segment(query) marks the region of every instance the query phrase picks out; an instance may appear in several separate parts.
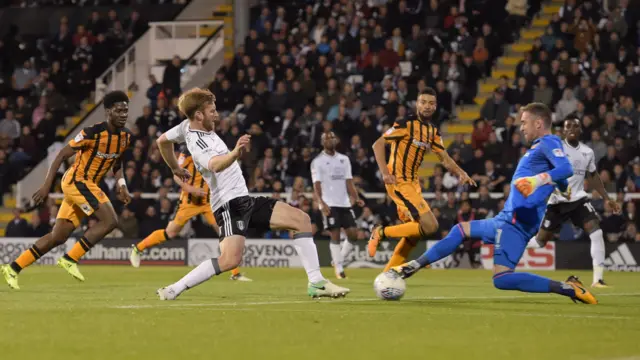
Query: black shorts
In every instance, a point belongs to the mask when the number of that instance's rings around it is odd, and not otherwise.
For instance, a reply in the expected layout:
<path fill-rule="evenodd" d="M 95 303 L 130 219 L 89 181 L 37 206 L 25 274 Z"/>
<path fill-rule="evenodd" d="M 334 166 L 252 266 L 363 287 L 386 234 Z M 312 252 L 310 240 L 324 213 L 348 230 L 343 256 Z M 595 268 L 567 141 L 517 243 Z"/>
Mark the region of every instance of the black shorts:
<path fill-rule="evenodd" d="M 552 232 L 558 231 L 562 224 L 570 220 L 574 226 L 583 228 L 583 225 L 587 222 L 593 220 L 599 220 L 598 214 L 587 197 L 573 202 L 561 203 L 550 205 L 548 205 L 541 227 L 544 230 Z"/>
<path fill-rule="evenodd" d="M 243 196 L 233 199 L 223 205 L 214 212 L 215 219 L 220 229 L 220 240 L 232 235 L 237 235 L 246 236 L 249 226 L 259 231 L 268 231 L 270 228 L 270 220 L 277 200 L 270 198 L 260 196 L 258 197 Z"/>
<path fill-rule="evenodd" d="M 330 207 L 330 214 L 328 217 L 323 215 L 323 225 L 326 230 L 343 228 L 346 229 L 356 227 L 356 219 L 355 214 L 352 208 L 348 207 Z"/>

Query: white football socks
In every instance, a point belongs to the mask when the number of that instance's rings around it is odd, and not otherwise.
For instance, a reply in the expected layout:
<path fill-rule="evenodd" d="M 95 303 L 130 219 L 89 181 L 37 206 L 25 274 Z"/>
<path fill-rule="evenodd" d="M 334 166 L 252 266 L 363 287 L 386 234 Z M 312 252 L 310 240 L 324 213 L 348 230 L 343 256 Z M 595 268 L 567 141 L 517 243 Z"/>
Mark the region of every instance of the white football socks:
<path fill-rule="evenodd" d="M 179 294 L 188 289 L 196 286 L 206 281 L 215 275 L 220 274 L 221 272 L 219 267 L 217 258 L 211 258 L 213 259 L 206 260 L 200 264 L 181 279 L 170 287 Z"/>
<path fill-rule="evenodd" d="M 593 284 L 603 279 L 604 266 L 605 256 L 605 247 L 603 233 L 600 228 L 589 235 L 591 242 L 591 246 L 590 251 L 592 259 L 593 269 Z"/>
<path fill-rule="evenodd" d="M 332 241 L 329 243 L 330 251 L 333 263 L 336 270 L 339 273 L 344 271 L 343 266 L 343 257 L 341 251 L 341 247 L 340 243 L 336 243 Z"/>
<path fill-rule="evenodd" d="M 349 254 L 354 248 L 355 247 L 354 243 L 353 243 L 348 240 L 347 240 L 343 242 L 342 243 L 341 254 L 344 264 L 344 262 Z"/>
<path fill-rule="evenodd" d="M 320 271 L 320 268 L 317 249 L 312 237 L 312 233 L 296 233 L 294 236 L 294 245 L 299 256 L 300 256 L 302 264 L 306 271 L 308 276 L 309 282 L 314 283 L 325 280 Z"/>

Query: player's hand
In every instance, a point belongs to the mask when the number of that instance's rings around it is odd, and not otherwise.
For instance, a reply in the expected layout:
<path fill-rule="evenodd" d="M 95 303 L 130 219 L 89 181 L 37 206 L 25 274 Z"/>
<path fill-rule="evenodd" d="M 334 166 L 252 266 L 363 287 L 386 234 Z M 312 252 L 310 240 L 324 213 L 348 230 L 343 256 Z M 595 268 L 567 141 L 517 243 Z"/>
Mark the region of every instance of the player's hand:
<path fill-rule="evenodd" d="M 175 169 L 172 169 L 172 173 L 176 176 L 182 180 L 180 181 L 187 182 L 191 177 L 191 173 L 185 168 L 179 168 Z"/>
<path fill-rule="evenodd" d="M 396 179 L 394 175 L 390 174 L 383 174 L 383 181 L 385 184 L 389 184 L 391 185 L 396 184 Z"/>
<path fill-rule="evenodd" d="M 194 195 L 199 197 L 203 197 L 208 196 L 208 192 L 201 188 L 194 187 L 188 192 Z"/>
<path fill-rule="evenodd" d="M 42 203 L 48 196 L 48 192 L 49 186 L 43 186 L 33 194 L 32 199 L 34 203 L 34 205 L 38 205 Z"/>
<path fill-rule="evenodd" d="M 571 198 L 571 188 L 568 186 L 566 191 L 562 192 L 559 188 L 555 187 L 554 192 L 555 194 L 563 197 L 568 200 L 572 199 Z"/>
<path fill-rule="evenodd" d="M 514 181 L 516 188 L 525 198 L 529 196 L 539 187 L 545 184 L 549 183 L 550 179 L 549 175 L 545 173 L 539 175 L 527 177 L 519 178 Z"/>
<path fill-rule="evenodd" d="M 119 186 L 116 191 L 116 195 L 119 201 L 120 201 L 126 205 L 130 203 L 132 198 L 126 186 Z"/>
<path fill-rule="evenodd" d="M 235 150 L 237 150 L 238 154 L 241 155 L 243 154 L 250 142 L 251 136 L 252 135 L 242 135 L 238 140 L 236 145 Z"/>
<path fill-rule="evenodd" d="M 477 183 L 470 177 L 469 176 L 466 172 L 462 171 L 460 175 L 459 173 L 459 180 L 462 185 L 468 184 L 469 185 L 473 185 L 471 186 L 477 187 Z"/>
<path fill-rule="evenodd" d="M 324 216 L 329 217 L 331 212 L 331 210 L 329 206 L 323 201 L 322 200 L 321 206 L 321 210 Z"/>
<path fill-rule="evenodd" d="M 365 205 L 365 201 L 359 198 L 357 200 L 356 198 L 355 205 L 356 205 L 360 207 L 364 207 Z"/>
<path fill-rule="evenodd" d="M 620 214 L 621 212 L 621 208 L 620 204 L 616 201 L 612 199 L 607 200 L 607 201 L 612 210 L 613 213 L 616 214 Z"/>

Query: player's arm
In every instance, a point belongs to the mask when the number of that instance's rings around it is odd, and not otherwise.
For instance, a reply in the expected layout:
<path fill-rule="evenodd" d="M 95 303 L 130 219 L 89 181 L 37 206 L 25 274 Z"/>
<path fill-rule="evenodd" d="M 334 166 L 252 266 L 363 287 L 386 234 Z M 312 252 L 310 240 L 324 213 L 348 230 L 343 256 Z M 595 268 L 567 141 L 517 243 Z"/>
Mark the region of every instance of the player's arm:
<path fill-rule="evenodd" d="M 322 196 L 321 177 L 321 170 L 319 167 L 318 162 L 315 158 L 311 164 L 311 174 L 313 186 L 313 193 L 319 205 L 319 210 L 326 216 L 330 216 L 330 209 L 324 201 Z"/>
<path fill-rule="evenodd" d="M 604 186 L 603 182 L 598 173 L 597 170 L 588 172 L 588 178 L 589 182 L 602 198 L 610 205 L 612 209 L 615 214 L 620 214 L 621 210 L 620 204 L 613 199 L 610 198 Z"/>
<path fill-rule="evenodd" d="M 49 167 L 47 175 L 44 182 L 42 186 L 32 197 L 35 204 L 39 204 L 46 199 L 50 190 L 54 180 L 55 180 L 56 174 L 62 163 L 75 154 L 76 150 L 68 143 L 64 148 L 61 149 Z"/>
<path fill-rule="evenodd" d="M 161 135 L 156 141 L 161 155 L 165 162 L 169 167 L 174 174 L 179 176 L 183 173 L 188 172 L 180 167 L 177 160 L 174 149 L 174 142 L 167 135 L 168 132 Z"/>
<path fill-rule="evenodd" d="M 201 196 L 206 196 L 207 194 L 204 190 L 204 189 L 188 184 L 188 182 L 184 181 L 181 180 L 179 176 L 174 175 L 173 178 L 175 182 L 183 191 L 194 195 Z"/>
<path fill-rule="evenodd" d="M 573 169 L 565 154 L 561 143 L 559 139 L 543 138 L 540 142 L 539 146 L 547 160 L 551 163 L 553 168 L 549 171 L 532 176 L 515 179 L 516 188 L 526 197 L 530 196 L 536 189 L 544 185 L 555 183 L 560 190 L 567 187 L 567 179 L 573 175 Z"/>
<path fill-rule="evenodd" d="M 116 195 L 120 201 L 124 203 L 124 204 L 128 204 L 131 200 L 131 196 L 128 189 L 124 175 L 124 168 L 121 161 L 117 161 L 114 165 L 113 170 L 114 176 L 116 179 L 118 186 L 116 189 Z"/>
<path fill-rule="evenodd" d="M 385 146 L 387 141 L 396 141 L 401 140 L 408 135 L 406 124 L 396 122 L 393 126 L 386 131 L 383 135 L 376 140 L 372 146 L 376 162 L 381 173 L 385 184 L 395 184 L 396 180 L 394 175 L 390 174 L 386 162 Z"/>
<path fill-rule="evenodd" d="M 471 178 L 468 175 L 465 171 L 461 169 L 455 161 L 449 156 L 447 152 L 443 147 L 436 150 L 436 148 L 432 146 L 433 151 L 439 159 L 441 163 L 446 169 L 459 178 L 461 184 L 467 184 L 477 186 L 476 182 Z"/>
<path fill-rule="evenodd" d="M 236 147 L 231 151 L 221 155 L 215 155 L 213 150 L 209 153 L 213 156 L 211 156 L 206 163 L 209 170 L 216 173 L 220 172 L 226 169 L 238 160 L 243 153 L 245 148 L 249 144 L 251 136 L 249 135 L 243 135 L 237 142 Z"/>
<path fill-rule="evenodd" d="M 566 180 L 573 175 L 573 169 L 571 164 L 565 154 L 561 142 L 552 140 L 543 139 L 541 143 L 542 150 L 548 161 L 552 164 L 553 168 L 546 173 L 548 176 L 548 183 L 552 182 L 558 184 L 559 181 Z M 544 173 L 539 175 L 546 174 Z"/>
<path fill-rule="evenodd" d="M 347 189 L 350 199 L 352 205 L 356 205 L 361 207 L 365 205 L 364 201 L 360 197 L 353 180 L 352 170 L 350 161 L 347 157 L 347 166 L 346 181 Z"/>
<path fill-rule="evenodd" d="M 459 179 L 461 184 L 467 184 L 477 186 L 476 182 L 463 170 L 459 167 L 457 163 L 449 156 L 445 148 L 439 131 L 436 129 L 435 133 L 430 141 L 431 151 L 436 154 L 440 161 L 442 165 Z"/>
<path fill-rule="evenodd" d="M 383 135 L 376 140 L 372 146 L 373 151 L 376 162 L 381 173 L 385 184 L 395 184 L 395 176 L 391 175 L 388 169 L 386 164 L 385 151 L 385 139 Z"/>

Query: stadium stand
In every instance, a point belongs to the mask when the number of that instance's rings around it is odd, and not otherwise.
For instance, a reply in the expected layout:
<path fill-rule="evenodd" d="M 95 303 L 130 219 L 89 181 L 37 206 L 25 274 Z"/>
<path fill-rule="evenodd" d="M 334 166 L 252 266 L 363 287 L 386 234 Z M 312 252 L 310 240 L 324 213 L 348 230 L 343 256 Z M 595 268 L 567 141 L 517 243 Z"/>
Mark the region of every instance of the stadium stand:
<path fill-rule="evenodd" d="M 514 166 L 525 149 L 514 119 L 520 106 L 532 101 L 544 102 L 555 110 L 555 125 L 571 114 L 583 121 L 583 141 L 594 149 L 606 188 L 623 204 L 623 214 L 615 215 L 595 192 L 593 204 L 602 216 L 602 227 L 610 241 L 638 241 L 639 220 L 635 193 L 640 193 L 639 121 L 640 116 L 640 35 L 638 6 L 624 0 L 615 1 L 577 0 L 543 2 L 535 0 L 489 0 L 438 1 L 434 0 L 362 1 L 266 1 L 267 5 L 257 9 L 246 41 L 215 75 L 209 88 L 216 94 L 218 110 L 223 118 L 219 134 L 231 148 L 242 133 L 252 134 L 251 150 L 241 161 L 251 192 L 289 193 L 290 203 L 307 211 L 317 225 L 316 237 L 322 237 L 320 214 L 312 199 L 303 196 L 311 188 L 309 164 L 318 151 L 321 132 L 333 130 L 342 141 L 338 149 L 352 159 L 355 182 L 364 194 L 383 190 L 371 149 L 372 142 L 394 122 L 410 115 L 416 93 L 428 85 L 438 91 L 439 111 L 434 121 L 439 125 L 448 151 L 480 185 L 478 189 L 459 187 L 457 179 L 438 165 L 435 156 L 428 156 L 420 173 L 432 198 L 430 202 L 443 231 L 457 222 L 491 216 L 500 210 L 504 201 L 489 194 L 506 193 Z M 125 208 L 119 207 L 122 221 L 118 236 L 142 237 L 168 223 L 174 205 L 166 195 L 176 189 L 153 141 L 180 117 L 176 107 L 176 91 L 164 91 L 179 77 L 180 61 L 168 66 L 163 77 L 146 92 L 150 103 L 132 128 L 136 140 L 126 157 L 126 178 L 135 200 Z M 396 221 L 395 207 L 389 198 L 368 199 L 366 207 L 357 211 L 361 238 L 368 238 L 368 231 L 375 222 L 392 223 Z M 20 220 L 16 212 L 14 236 L 25 236 L 25 231 L 39 231 L 55 216 L 56 204 L 51 199 L 32 226 Z M 196 220 L 190 235 L 212 237 L 211 230 Z M 0 152 L 0 171 L 9 171 L 5 152 Z M 115 179 L 106 178 L 102 187 L 108 192 L 114 189 Z M 30 135 L 23 132 L 18 143 L 28 148 Z M 158 193 L 158 200 L 143 198 L 142 193 Z M 0 132 L 11 123 L 11 119 L 0 122 Z M 287 237 L 275 232 L 265 237 Z M 562 239 L 573 240 L 572 231 Z"/>
<path fill-rule="evenodd" d="M 58 142 L 94 108 L 92 93 L 95 88 L 95 80 L 127 46 L 147 30 L 147 21 L 172 19 L 185 4 L 171 4 L 159 5 L 157 1 L 135 1 L 131 3 L 111 0 L 89 1 L 29 1 L 2 2 L 5 6 L 0 17 L 0 30 L 3 35 L 0 45 L 0 195 L 9 192 L 12 185 L 29 171 L 31 167 L 46 157 L 49 146 Z M 0 224 L 9 219 L 6 211 L 0 214 Z M 15 201 L 11 201 L 7 206 L 15 206 Z M 0 206 L 4 197 L 0 196 Z M 83 5 L 95 5 L 90 8 Z"/>

